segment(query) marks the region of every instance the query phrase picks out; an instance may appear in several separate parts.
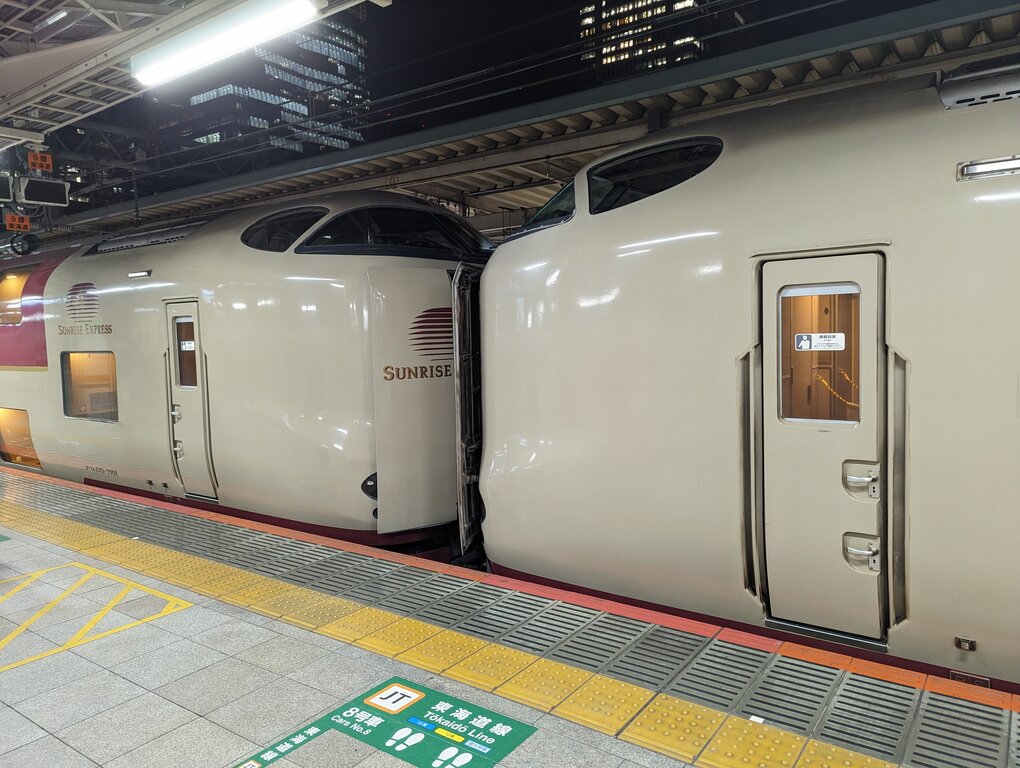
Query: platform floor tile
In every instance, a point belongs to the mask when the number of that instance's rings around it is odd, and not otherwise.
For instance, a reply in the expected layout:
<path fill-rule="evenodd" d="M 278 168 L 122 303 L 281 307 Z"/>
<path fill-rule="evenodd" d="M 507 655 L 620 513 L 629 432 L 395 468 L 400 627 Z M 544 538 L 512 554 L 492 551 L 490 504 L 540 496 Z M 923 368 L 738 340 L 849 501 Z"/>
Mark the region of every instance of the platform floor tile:
<path fill-rule="evenodd" d="M 378 630 L 355 641 L 355 645 L 388 657 L 393 657 L 415 646 L 441 632 L 441 628 L 418 620 L 407 618 L 402 618 Z"/>
<path fill-rule="evenodd" d="M 363 608 L 320 627 L 315 631 L 340 640 L 351 643 L 386 626 L 395 622 L 400 619 L 398 615 L 372 608 Z"/>
<path fill-rule="evenodd" d="M 285 614 L 281 618 L 286 622 L 303 628 L 312 630 L 317 629 L 363 608 L 360 604 L 340 598 L 321 595 L 319 601 Z"/>
<path fill-rule="evenodd" d="M 720 727 L 727 717 L 726 713 L 664 694 L 660 694 L 643 710 L 634 719 L 620 735 L 621 739 L 653 750 L 684 761 L 693 761 Z"/>
<path fill-rule="evenodd" d="M 751 765 L 757 768 L 793 768 L 807 741 L 804 737 L 773 727 L 753 722 L 737 716 L 730 716 L 707 746 L 695 764 L 701 768 L 746 768 Z"/>
<path fill-rule="evenodd" d="M 539 659 L 534 655 L 490 643 L 474 654 L 446 670 L 445 676 L 487 691 L 491 691 L 498 687 L 527 667 Z"/>
<path fill-rule="evenodd" d="M 634 685 L 600 675 L 595 675 L 552 711 L 556 715 L 611 735 L 615 735 L 625 727 L 628 723 L 654 695 L 653 691 Z"/>
<path fill-rule="evenodd" d="M 460 662 L 478 651 L 488 644 L 483 640 L 447 630 L 443 630 L 420 644 L 398 655 L 396 659 L 435 673 L 440 673 Z"/>
<path fill-rule="evenodd" d="M 498 688 L 494 693 L 544 711 L 551 711 L 593 676 L 593 673 L 546 659 L 540 659 Z"/>
<path fill-rule="evenodd" d="M 871 756 L 861 754 L 814 740 L 810 740 L 805 748 L 801 757 L 796 764 L 796 768 L 897 768 L 896 765 Z"/>
<path fill-rule="evenodd" d="M 224 566 L 230 568 L 231 572 L 220 577 L 191 587 L 194 591 L 207 596 L 217 598 L 254 584 L 265 578 L 255 574 Z"/>

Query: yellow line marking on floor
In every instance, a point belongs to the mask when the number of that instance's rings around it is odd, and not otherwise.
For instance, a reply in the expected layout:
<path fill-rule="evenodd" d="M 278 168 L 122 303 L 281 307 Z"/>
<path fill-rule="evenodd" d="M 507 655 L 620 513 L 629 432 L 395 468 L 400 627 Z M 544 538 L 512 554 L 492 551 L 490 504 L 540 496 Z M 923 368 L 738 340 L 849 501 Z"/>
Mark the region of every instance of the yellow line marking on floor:
<path fill-rule="evenodd" d="M 27 620 L 10 632 L 7 636 L 0 640 L 0 651 L 19 636 L 30 628 L 35 622 L 41 618 L 87 581 L 93 574 L 86 572 L 81 577 L 54 599 L 43 606 L 32 616 Z"/>
<path fill-rule="evenodd" d="M 563 701 L 594 675 L 590 672 L 547 659 L 540 659 L 495 690 L 497 694 L 535 708 L 550 711 Z"/>
<path fill-rule="evenodd" d="M 745 768 L 750 765 L 759 768 L 790 768 L 794 766 L 806 742 L 804 737 L 781 729 L 750 721 L 731 714 L 695 763 L 700 768 Z"/>
<path fill-rule="evenodd" d="M 620 735 L 621 739 L 686 762 L 692 762 L 727 718 L 726 713 L 696 704 L 665 694 L 659 694 L 646 708 L 639 713 Z"/>
<path fill-rule="evenodd" d="M 898 768 L 895 764 L 886 762 L 880 759 L 854 752 L 817 741 L 812 739 L 807 745 L 800 759 L 796 764 L 796 768 Z"/>
<path fill-rule="evenodd" d="M 81 570 L 82 574 L 76 581 L 0 640 L 0 651 L 8 646 L 39 620 L 76 591 L 93 577 L 100 577 L 123 585 L 117 594 L 97 611 L 71 638 L 60 646 L 41 653 L 0 666 L 0 673 L 132 628 L 191 606 L 190 602 L 120 576 L 82 563 L 72 562 L 27 574 L 30 579 L 25 583 L 34 583 L 43 574 L 66 568 Z M 164 607 L 156 613 L 95 634 L 88 635 L 123 599 L 133 591 L 139 591 L 166 601 Z"/>
<path fill-rule="evenodd" d="M 653 691 L 642 687 L 600 675 L 596 675 L 553 710 L 554 714 L 610 735 L 615 736 L 655 695 Z"/>
<path fill-rule="evenodd" d="M 23 583 L 19 584 L 4 594 L 0 596 L 0 603 L 4 602 L 11 597 L 26 588 L 37 580 L 39 573 L 29 574 Z M 8 579 L 12 581 L 23 577 L 19 576 Z"/>

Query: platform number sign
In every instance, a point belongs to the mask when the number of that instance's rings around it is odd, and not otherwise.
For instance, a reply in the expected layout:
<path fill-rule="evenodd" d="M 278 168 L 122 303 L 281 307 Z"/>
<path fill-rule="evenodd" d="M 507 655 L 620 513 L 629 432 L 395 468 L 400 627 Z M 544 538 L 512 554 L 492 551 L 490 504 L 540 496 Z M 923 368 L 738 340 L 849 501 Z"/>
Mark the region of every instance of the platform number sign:
<path fill-rule="evenodd" d="M 53 160 L 53 156 L 49 154 L 37 152 L 28 152 L 28 164 L 30 169 L 38 171 L 52 172 L 54 167 Z"/>
<path fill-rule="evenodd" d="M 240 763 L 235 768 L 262 768 L 284 758 L 292 751 L 330 731 L 339 731 L 418 768 L 493 768 L 536 731 L 535 727 L 401 678 L 392 678 Z"/>
<path fill-rule="evenodd" d="M 31 222 L 29 216 L 20 215 L 12 213 L 6 213 L 4 219 L 5 228 L 9 231 L 18 232 L 31 232 Z"/>

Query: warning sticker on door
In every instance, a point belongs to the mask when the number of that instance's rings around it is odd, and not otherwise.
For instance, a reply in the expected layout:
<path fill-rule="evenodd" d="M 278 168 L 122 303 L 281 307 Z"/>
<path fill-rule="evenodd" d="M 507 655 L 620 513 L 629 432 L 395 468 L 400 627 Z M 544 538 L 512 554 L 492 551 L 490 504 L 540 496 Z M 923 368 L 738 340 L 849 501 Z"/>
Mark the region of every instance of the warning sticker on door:
<path fill-rule="evenodd" d="M 841 351 L 845 349 L 845 333 L 816 333 L 814 334 L 795 334 L 795 351 Z"/>
<path fill-rule="evenodd" d="M 191 351 L 195 351 L 195 341 L 180 341 L 180 350 L 186 352 Z"/>

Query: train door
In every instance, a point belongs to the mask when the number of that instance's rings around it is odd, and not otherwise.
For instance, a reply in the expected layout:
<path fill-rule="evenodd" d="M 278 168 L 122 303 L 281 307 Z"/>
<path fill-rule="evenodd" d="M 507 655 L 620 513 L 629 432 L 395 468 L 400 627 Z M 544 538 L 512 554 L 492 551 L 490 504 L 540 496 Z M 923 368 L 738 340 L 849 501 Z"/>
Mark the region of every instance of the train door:
<path fill-rule="evenodd" d="M 169 415 L 171 448 L 174 463 L 187 495 L 215 498 L 217 494 L 211 458 L 206 395 L 205 359 L 201 347 L 198 319 L 198 305 L 196 301 L 166 302 L 166 314 L 169 344 Z"/>
<path fill-rule="evenodd" d="M 885 630 L 883 533 L 885 529 L 881 457 L 885 446 L 885 412 L 882 256 L 872 253 L 765 263 L 762 278 L 763 336 L 764 544 L 771 619 L 869 638 L 881 638 Z"/>

